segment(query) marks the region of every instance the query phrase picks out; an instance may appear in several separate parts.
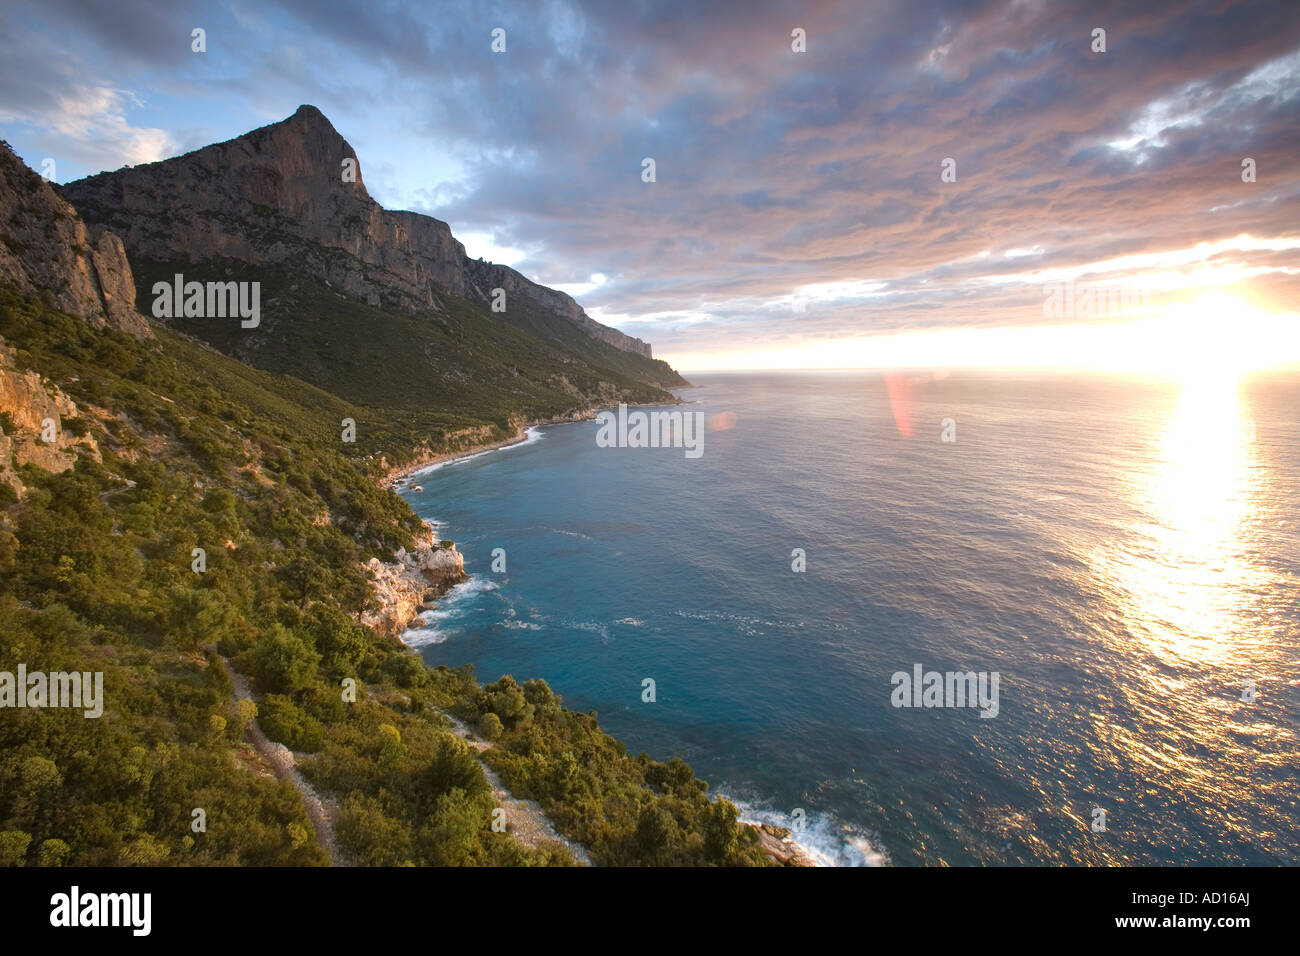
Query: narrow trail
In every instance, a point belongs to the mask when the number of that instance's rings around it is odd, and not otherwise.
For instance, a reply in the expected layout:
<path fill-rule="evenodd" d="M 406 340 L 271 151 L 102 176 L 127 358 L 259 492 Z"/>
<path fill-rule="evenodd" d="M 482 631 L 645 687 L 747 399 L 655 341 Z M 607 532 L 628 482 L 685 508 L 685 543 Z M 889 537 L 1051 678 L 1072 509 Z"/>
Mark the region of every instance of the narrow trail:
<path fill-rule="evenodd" d="M 246 738 L 271 767 L 278 778 L 289 782 L 299 793 L 314 830 L 317 842 L 328 854 L 333 866 L 352 866 L 339 847 L 333 830 L 333 819 L 336 809 L 319 795 L 296 767 L 293 753 L 285 745 L 269 741 L 254 719 L 247 729 Z M 536 849 L 547 841 L 564 846 L 581 866 L 595 866 L 584 847 L 560 835 L 536 801 L 516 799 L 496 773 L 479 757 L 479 763 L 492 790 L 495 802 L 506 810 L 507 832 L 527 848 Z M 481 739 L 456 717 L 443 712 L 452 726 L 451 732 L 465 741 L 479 753 L 491 747 L 490 743 Z M 234 671 L 226 658 L 218 656 L 232 683 L 232 701 L 252 698 L 251 689 L 246 678 Z"/>
<path fill-rule="evenodd" d="M 544 842 L 558 843 L 565 847 L 580 865 L 587 866 L 595 865 L 583 846 L 560 835 L 536 801 L 516 799 L 501 780 L 498 774 L 479 757 L 479 763 L 490 786 L 497 804 L 506 810 L 507 831 L 520 843 L 534 850 Z M 443 710 L 443 715 L 452 723 L 452 733 L 464 740 L 480 754 L 492 746 L 472 732 L 466 724 Z"/>
<path fill-rule="evenodd" d="M 328 853 L 332 866 L 351 866 L 339 847 L 334 832 L 330 808 L 296 767 L 293 753 L 285 745 L 269 741 L 254 719 L 247 728 L 246 737 L 260 755 L 266 759 L 279 779 L 286 780 L 297 789 L 314 829 L 317 843 Z M 222 665 L 232 682 L 232 701 L 243 699 L 253 700 L 247 679 L 234 671 L 225 657 L 220 657 Z"/>

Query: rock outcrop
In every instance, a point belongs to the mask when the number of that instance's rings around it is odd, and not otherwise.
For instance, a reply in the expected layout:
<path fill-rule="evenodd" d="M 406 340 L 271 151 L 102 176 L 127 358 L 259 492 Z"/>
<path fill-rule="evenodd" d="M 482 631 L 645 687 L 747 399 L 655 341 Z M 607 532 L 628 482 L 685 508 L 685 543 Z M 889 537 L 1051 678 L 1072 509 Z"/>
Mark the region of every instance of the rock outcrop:
<path fill-rule="evenodd" d="M 130 254 L 157 260 L 199 263 L 218 258 L 271 266 L 291 264 L 353 299 L 413 312 L 438 307 L 445 292 L 487 303 L 493 287 L 526 296 L 544 308 L 570 320 L 592 336 L 624 350 L 651 357 L 650 345 L 593 321 L 569 295 L 533 283 L 508 267 L 469 259 L 445 222 L 413 212 L 385 210 L 368 195 L 356 153 L 318 109 L 305 104 L 286 120 L 173 159 L 99 174 L 65 185 L 62 190 L 86 219 L 121 234 Z"/>
<path fill-rule="evenodd" d="M 100 328 L 107 326 L 141 337 L 152 336 L 148 321 L 135 310 L 135 288 L 130 265 L 120 238 L 103 228 L 88 229 L 73 207 L 59 195 L 47 181 L 26 166 L 5 143 L 0 146 L 0 280 L 12 281 L 23 294 L 49 293 L 54 308 L 85 319 Z"/>
<path fill-rule="evenodd" d="M 413 550 L 398 549 L 395 562 L 382 562 L 377 558 L 371 558 L 364 566 L 373 574 L 376 599 L 379 605 L 378 610 L 363 613 L 361 623 L 385 634 L 399 636 L 430 602 L 454 585 L 467 579 L 463 565 L 463 557 L 449 541 L 445 546 L 436 540 L 432 529 L 427 526 L 425 532 L 418 536 Z"/>
<path fill-rule="evenodd" d="M 752 828 L 757 836 L 759 849 L 781 865 L 791 867 L 816 867 L 816 863 L 796 841 L 792 840 L 789 829 L 768 824 L 757 824 L 741 821 L 740 825 Z"/>
<path fill-rule="evenodd" d="M 22 465 L 31 464 L 55 473 L 67 470 L 76 463 L 79 449 L 83 448 L 98 461 L 101 457 L 95 440 L 89 435 L 76 435 L 65 429 L 65 422 L 78 417 L 78 407 L 59 388 L 32 371 L 19 371 L 15 366 L 13 350 L 0 343 L 0 415 L 4 416 L 0 436 L 0 482 L 7 484 L 20 496 L 26 491 L 15 469 Z"/>

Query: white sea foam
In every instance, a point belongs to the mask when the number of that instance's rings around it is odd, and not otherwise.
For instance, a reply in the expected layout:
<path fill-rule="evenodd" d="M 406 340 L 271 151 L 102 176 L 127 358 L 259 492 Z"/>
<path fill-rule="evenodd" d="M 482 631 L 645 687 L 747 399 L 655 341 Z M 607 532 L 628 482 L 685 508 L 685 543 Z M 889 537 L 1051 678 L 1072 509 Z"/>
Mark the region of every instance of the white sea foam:
<path fill-rule="evenodd" d="M 679 609 L 672 612 L 678 616 L 693 620 L 723 623 L 733 627 L 740 633 L 750 636 L 762 636 L 770 629 L 793 631 L 800 631 L 809 628 L 808 622 L 800 620 L 790 621 L 756 617 L 729 612 L 713 611 L 698 612 Z M 815 625 L 820 630 L 850 630 L 849 626 L 840 622 L 824 621 Z"/>
<path fill-rule="evenodd" d="M 442 643 L 448 639 L 449 634 L 432 627 L 411 627 L 404 631 L 400 637 L 403 644 L 410 648 L 415 649 Z"/>
<path fill-rule="evenodd" d="M 468 580 L 454 586 L 439 600 L 439 607 L 435 613 L 472 599 L 482 594 L 496 590 L 500 587 L 499 581 L 484 575 L 472 575 Z"/>
<path fill-rule="evenodd" d="M 437 606 L 418 615 L 420 625 L 411 627 L 404 631 L 400 639 L 409 647 L 416 648 L 442 643 L 450 636 L 439 626 L 444 622 L 459 615 L 462 610 L 460 606 L 483 594 L 497 589 L 500 584 L 489 578 L 476 575 L 452 588 L 436 602 Z"/>
<path fill-rule="evenodd" d="M 807 812 L 803 820 L 803 830 L 795 830 L 790 812 L 776 810 L 766 805 L 741 799 L 719 789 L 716 793 L 736 805 L 741 821 L 753 824 L 767 824 L 791 829 L 791 838 L 818 866 L 839 867 L 867 866 L 872 867 L 888 865 L 888 854 L 879 844 L 879 838 L 853 826 L 841 822 L 831 813 Z"/>
<path fill-rule="evenodd" d="M 567 620 L 562 622 L 563 626 L 582 631 L 598 634 L 601 638 L 603 644 L 609 644 L 612 640 L 607 625 L 599 622 L 586 621 Z"/>

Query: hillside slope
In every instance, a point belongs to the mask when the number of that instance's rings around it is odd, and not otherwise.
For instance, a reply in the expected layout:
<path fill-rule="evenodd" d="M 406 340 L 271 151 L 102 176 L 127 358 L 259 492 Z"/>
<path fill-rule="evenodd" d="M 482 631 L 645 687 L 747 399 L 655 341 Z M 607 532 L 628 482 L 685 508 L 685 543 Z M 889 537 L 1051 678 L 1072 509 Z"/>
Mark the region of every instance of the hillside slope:
<path fill-rule="evenodd" d="M 295 752 L 302 774 L 336 809 L 332 830 L 344 858 L 361 865 L 572 865 L 572 856 L 559 844 L 524 845 L 493 827 L 497 801 L 472 748 L 456 736 L 447 712 L 479 730 L 493 745 L 483 756 L 519 798 L 536 800 L 565 837 L 581 844 L 598 864 L 767 864 L 757 836 L 683 764 L 630 756 L 587 715 L 570 712 L 543 681 L 477 683 L 468 669 L 429 668 L 395 639 L 362 624 L 377 602 L 369 559 L 384 562 L 428 533 L 403 500 L 376 484 L 376 468 L 340 442 L 338 423 L 355 404 L 299 379 L 256 369 L 162 325 L 141 337 L 52 304 L 70 275 L 39 274 L 20 247 L 15 258 L 36 289 L 0 277 L 0 338 L 15 405 L 0 421 L 13 449 L 38 443 L 38 415 L 69 439 L 46 456 L 10 462 L 16 482 L 0 489 L 0 673 L 102 673 L 102 716 L 52 706 L 0 707 L 0 865 L 326 865 L 300 796 L 250 744 L 251 724 Z M 76 236 L 79 220 L 59 232 L 60 207 L 25 203 L 0 208 L 0 241 L 24 235 Z M 251 680 L 255 705 L 233 693 L 222 657 Z M 0 175 L 13 182 L 26 170 L 7 148 L 0 148 Z M 69 269 L 78 269 L 75 247 L 56 252 Z"/>

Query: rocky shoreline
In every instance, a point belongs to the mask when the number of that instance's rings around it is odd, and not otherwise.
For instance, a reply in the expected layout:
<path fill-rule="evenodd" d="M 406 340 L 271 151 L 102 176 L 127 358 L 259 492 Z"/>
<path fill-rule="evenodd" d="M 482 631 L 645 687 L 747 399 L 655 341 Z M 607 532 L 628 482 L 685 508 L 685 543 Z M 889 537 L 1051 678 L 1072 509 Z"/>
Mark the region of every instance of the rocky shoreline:
<path fill-rule="evenodd" d="M 546 418 L 515 422 L 515 433 L 513 437 L 471 444 L 461 449 L 427 453 L 410 463 L 390 466 L 381 455 L 380 466 L 386 471 L 379 481 L 380 488 L 391 490 L 398 484 L 409 479 L 419 472 L 434 465 L 470 457 L 486 452 L 510 447 L 526 440 L 528 430 L 540 426 L 592 421 L 601 410 L 618 408 L 614 405 L 592 407 Z M 665 404 L 661 402 L 631 403 L 626 407 L 659 407 Z M 684 404 L 680 398 L 673 404 Z M 463 437 L 469 430 L 457 434 Z"/>
<path fill-rule="evenodd" d="M 385 634 L 399 637 L 421 612 L 433 606 L 432 602 L 454 586 L 468 579 L 463 566 L 463 557 L 456 549 L 454 543 L 439 541 L 432 527 L 425 521 L 425 532 L 417 533 L 414 550 L 399 548 L 393 562 L 383 562 L 373 557 L 363 566 L 373 573 L 378 609 L 362 613 L 361 623 Z"/>
<path fill-rule="evenodd" d="M 456 585 L 468 580 L 462 556 L 452 541 L 439 541 L 434 527 L 424 520 L 425 531 L 417 534 L 413 550 L 399 548 L 392 562 L 383 562 L 373 557 L 362 566 L 374 575 L 375 593 L 379 607 L 362 615 L 360 622 L 383 633 L 399 638 L 423 611 L 432 609 L 436 600 Z M 581 421 L 594 417 L 594 409 L 568 415 L 517 423 L 515 435 L 511 438 L 473 444 L 461 449 L 427 454 L 408 464 L 390 467 L 382 457 L 379 462 L 386 472 L 379 482 L 381 488 L 392 490 L 418 472 L 433 465 L 515 445 L 526 440 L 528 429 L 541 425 Z"/>
<path fill-rule="evenodd" d="M 780 865 L 792 867 L 814 867 L 818 866 L 804 848 L 791 837 L 791 831 L 787 828 L 766 824 L 751 823 L 741 820 L 739 825 L 750 828 L 757 833 L 760 849 Z"/>
<path fill-rule="evenodd" d="M 438 541 L 433 527 L 425 520 L 426 533 L 417 536 L 415 551 L 398 548 L 394 562 L 384 563 L 373 557 L 365 566 L 374 573 L 379 609 L 362 617 L 361 622 L 398 638 L 423 610 L 430 609 L 434 600 L 468 578 L 463 566 L 463 558 L 451 541 Z M 390 490 L 429 466 L 515 445 L 526 440 L 528 429 L 542 425 L 592 420 L 600 409 L 588 409 L 583 412 L 517 424 L 515 437 L 470 446 L 464 449 L 427 455 L 410 464 L 390 467 L 380 482 L 380 486 Z M 752 829 L 758 837 L 759 848 L 781 866 L 814 867 L 818 865 L 801 845 L 794 841 L 788 828 L 740 820 L 740 825 Z"/>

